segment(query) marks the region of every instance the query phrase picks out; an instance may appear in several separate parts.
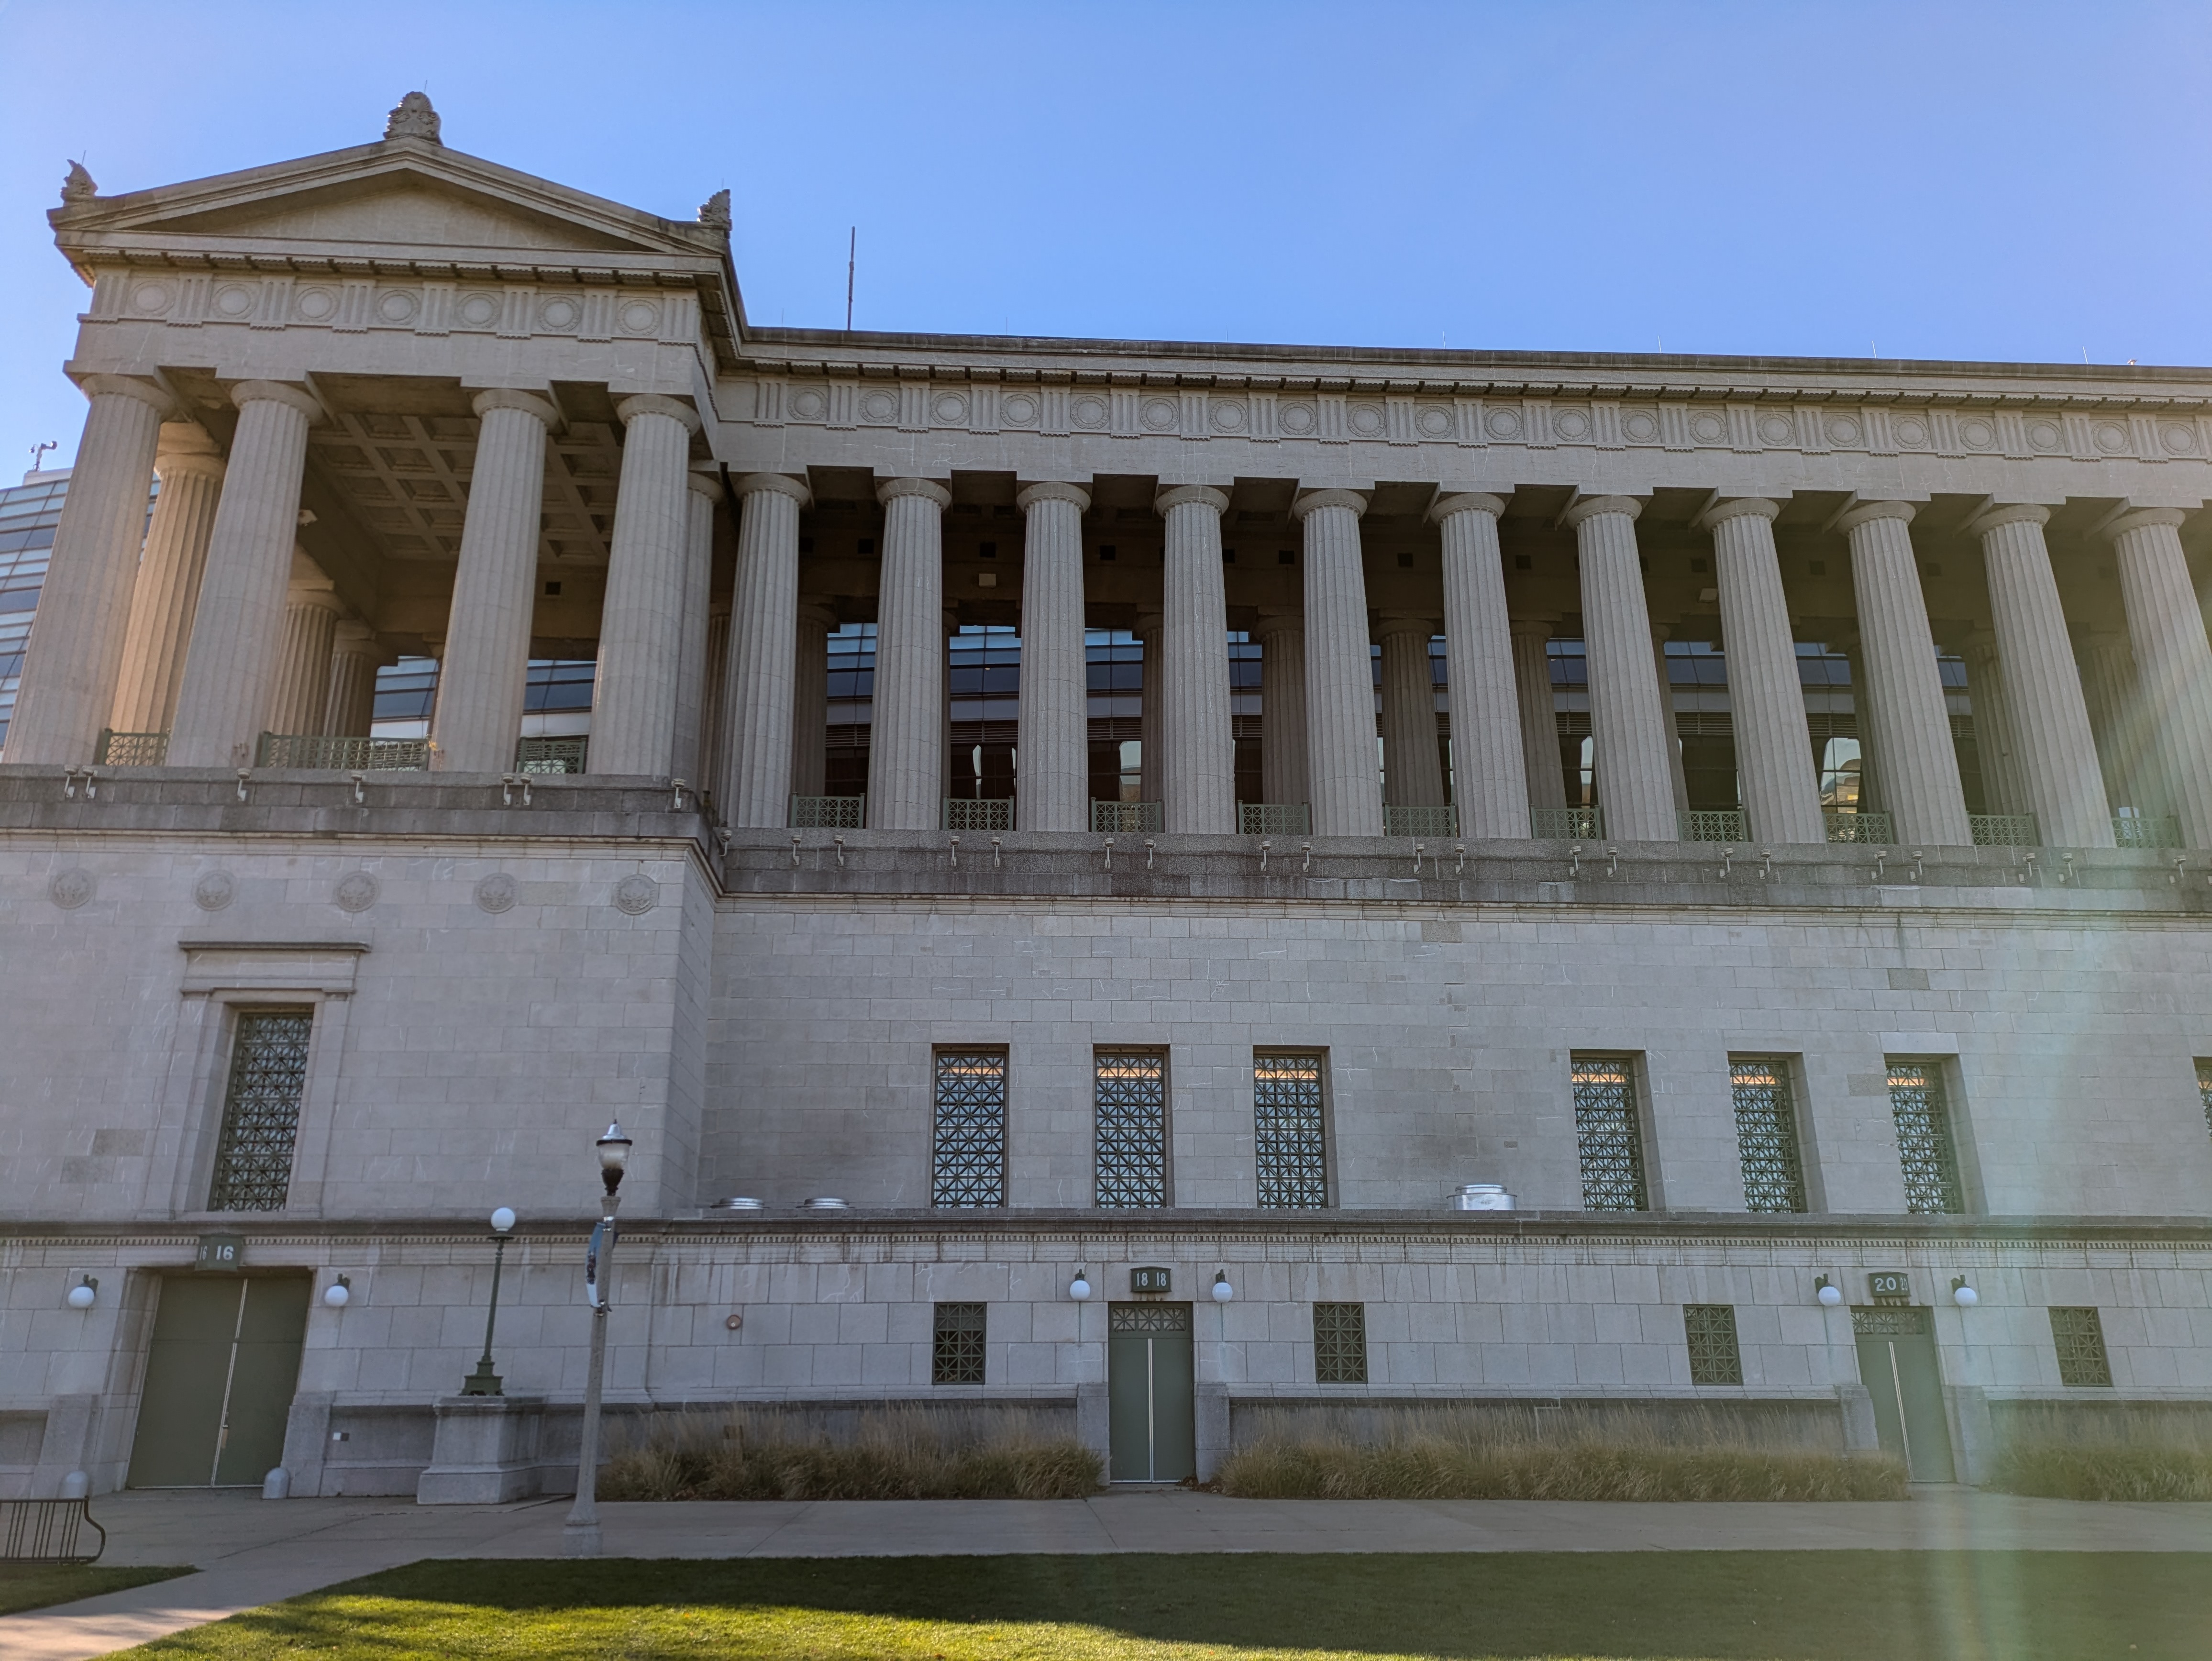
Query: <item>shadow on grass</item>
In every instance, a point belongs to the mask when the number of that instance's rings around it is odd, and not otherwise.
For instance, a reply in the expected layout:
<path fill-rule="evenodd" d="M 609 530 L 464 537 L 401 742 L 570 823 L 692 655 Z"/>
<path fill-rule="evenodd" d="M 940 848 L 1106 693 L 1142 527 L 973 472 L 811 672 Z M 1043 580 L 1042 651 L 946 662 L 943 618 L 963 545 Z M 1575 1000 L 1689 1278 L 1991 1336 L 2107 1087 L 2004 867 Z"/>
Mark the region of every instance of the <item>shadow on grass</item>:
<path fill-rule="evenodd" d="M 2197 1661 L 2212 1653 L 2212 1555 L 2185 1554 L 1912 1552 L 1652 1552 L 1626 1554 L 1109 1555 L 744 1561 L 423 1561 L 163 1641 L 144 1652 L 259 1658 L 309 1651 L 340 1657 L 624 1657 L 632 1661 L 716 1657 L 781 1658 L 1059 1658 L 1062 1661 L 1142 1661 L 1182 1656 L 1553 1657 L 1784 1661 L 2069 1661 L 2109 1655 L 2134 1661 Z"/>
<path fill-rule="evenodd" d="M 26 1563 L 0 1563 L 0 1615 L 37 1609 L 179 1577 L 194 1572 L 190 1567 L 109 1567 Z"/>

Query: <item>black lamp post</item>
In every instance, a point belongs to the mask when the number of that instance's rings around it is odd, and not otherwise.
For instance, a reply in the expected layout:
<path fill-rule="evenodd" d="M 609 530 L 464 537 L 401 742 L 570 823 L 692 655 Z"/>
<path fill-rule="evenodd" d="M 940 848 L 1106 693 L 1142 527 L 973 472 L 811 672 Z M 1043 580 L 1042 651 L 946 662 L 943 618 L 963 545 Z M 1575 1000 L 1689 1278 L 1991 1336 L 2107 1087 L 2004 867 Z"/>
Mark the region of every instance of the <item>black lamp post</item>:
<path fill-rule="evenodd" d="M 493 1371 L 492 1348 L 504 1250 L 516 1222 L 516 1214 L 511 1208 L 501 1207 L 492 1214 L 489 1221 L 495 1246 L 495 1268 L 491 1287 L 483 1351 L 473 1373 L 465 1378 L 460 1392 L 464 1396 L 503 1396 L 501 1377 Z"/>
<path fill-rule="evenodd" d="M 601 1222 L 594 1232 L 586 1264 L 586 1289 L 592 1318 L 586 1388 L 581 1427 L 575 1500 L 563 1525 L 563 1551 L 565 1555 L 597 1556 L 603 1544 L 596 1509 L 596 1483 L 607 1318 L 611 1286 L 611 1258 L 615 1243 L 618 1190 L 633 1141 L 613 1123 L 595 1143 L 605 1192 Z"/>

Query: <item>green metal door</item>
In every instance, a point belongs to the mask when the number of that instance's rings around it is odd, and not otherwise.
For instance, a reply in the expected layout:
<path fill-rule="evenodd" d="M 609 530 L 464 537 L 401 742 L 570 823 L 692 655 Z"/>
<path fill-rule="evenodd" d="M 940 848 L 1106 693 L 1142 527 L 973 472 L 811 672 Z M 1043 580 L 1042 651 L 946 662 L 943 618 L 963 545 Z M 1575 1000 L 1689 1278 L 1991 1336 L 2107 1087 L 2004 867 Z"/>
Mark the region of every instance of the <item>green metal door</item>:
<path fill-rule="evenodd" d="M 1195 1475 L 1192 1307 L 1188 1303 L 1119 1303 L 1109 1306 L 1109 1358 L 1111 1452 L 1109 1477 L 1115 1482 L 1180 1482 Z"/>
<path fill-rule="evenodd" d="M 1930 1312 L 1922 1306 L 1854 1308 L 1853 1324 L 1862 1381 L 1871 1394 L 1881 1447 L 1905 1460 L 1911 1481 L 1948 1482 L 1956 1480 Z"/>
<path fill-rule="evenodd" d="M 163 1280 L 128 1480 L 131 1487 L 258 1486 L 266 1472 L 282 1461 L 285 1429 L 300 1364 L 311 1283 L 301 1276 L 170 1276 Z"/>

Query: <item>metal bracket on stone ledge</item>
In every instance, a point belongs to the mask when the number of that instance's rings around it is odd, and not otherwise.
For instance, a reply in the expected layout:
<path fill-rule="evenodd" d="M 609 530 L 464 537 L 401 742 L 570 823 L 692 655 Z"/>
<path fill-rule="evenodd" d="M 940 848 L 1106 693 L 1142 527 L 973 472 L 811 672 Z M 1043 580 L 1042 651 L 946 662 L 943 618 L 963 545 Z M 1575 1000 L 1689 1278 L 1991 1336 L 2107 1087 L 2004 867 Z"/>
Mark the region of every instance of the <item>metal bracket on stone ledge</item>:
<path fill-rule="evenodd" d="M 1144 843 L 1146 852 L 1146 868 L 1151 871 L 1153 867 L 1156 853 L 1156 844 L 1153 839 L 1146 838 Z"/>
<path fill-rule="evenodd" d="M 1303 860 L 1302 873 L 1310 874 L 1312 862 L 1312 849 L 1310 841 L 1301 843 Z"/>
<path fill-rule="evenodd" d="M 1773 856 L 1771 849 L 1762 849 L 1760 852 L 1761 866 L 1760 878 L 1761 881 L 1771 881 L 1774 877 L 1772 861 Z"/>
<path fill-rule="evenodd" d="M 993 853 L 993 866 L 994 869 L 1001 867 L 1001 837 L 994 834 L 990 838 Z"/>
<path fill-rule="evenodd" d="M 842 869 L 845 864 L 845 853 L 844 840 L 842 834 L 833 836 L 836 863 Z"/>
<path fill-rule="evenodd" d="M 950 837 L 951 868 L 958 870 L 958 858 L 959 837 L 956 835 Z"/>
<path fill-rule="evenodd" d="M 88 766 L 82 769 L 66 768 L 64 776 L 65 798 L 74 799 L 76 794 L 76 784 L 80 776 L 84 781 L 85 800 L 91 800 L 97 797 L 97 775 L 94 769 Z"/>
<path fill-rule="evenodd" d="M 1617 845 L 1608 845 L 1606 851 L 1608 858 L 1607 875 L 1613 877 L 1617 877 L 1619 873 L 1619 850 Z"/>
<path fill-rule="evenodd" d="M 526 807 L 532 804 L 532 781 L 527 774 L 505 774 L 501 777 L 504 806 L 514 806 L 514 790 L 519 785 L 522 794 L 522 805 Z M 724 845 L 726 849 L 727 839 L 726 836 Z"/>
<path fill-rule="evenodd" d="M 2026 885 L 2036 885 L 2038 851 L 2030 848 L 2022 851 L 2022 865 L 2018 879 Z"/>
<path fill-rule="evenodd" d="M 1466 849 L 1463 842 L 1455 844 L 1455 876 L 1463 874 L 1466 860 Z"/>
<path fill-rule="evenodd" d="M 793 868 L 798 868 L 801 863 L 799 855 L 801 837 L 794 833 L 790 839 L 790 848 L 791 863 Z"/>
<path fill-rule="evenodd" d="M 2186 855 L 2177 855 L 2173 861 L 2173 873 L 2168 877 L 2168 882 L 2179 887 L 2184 884 L 2186 865 Z"/>
<path fill-rule="evenodd" d="M 356 805 L 365 804 L 364 774 L 360 771 L 354 771 L 348 774 L 352 786 L 353 800 Z"/>
<path fill-rule="evenodd" d="M 2069 885 L 2075 875 L 2075 854 L 2069 851 L 2062 853 L 2062 867 L 2057 874 L 2057 879 L 2062 885 Z"/>
<path fill-rule="evenodd" d="M 1104 838 L 1104 868 L 1108 873 L 1111 873 L 1114 845 L 1114 838 L 1110 836 Z"/>
<path fill-rule="evenodd" d="M 1875 882 L 1879 885 L 1882 881 L 1886 860 L 1886 849 L 1877 849 L 1875 855 L 1874 874 Z"/>
<path fill-rule="evenodd" d="M 1271 839 L 1262 838 L 1261 844 L 1261 852 L 1260 870 L 1263 874 L 1267 872 L 1271 849 Z"/>
<path fill-rule="evenodd" d="M 1425 845 L 1417 838 L 1414 843 L 1413 854 L 1414 873 L 1416 878 L 1419 876 Z"/>
<path fill-rule="evenodd" d="M 236 770 L 237 785 L 236 789 L 237 799 L 241 802 L 248 800 L 248 782 L 251 776 L 252 769 L 241 768 Z"/>
<path fill-rule="evenodd" d="M 1722 849 L 1722 865 L 1718 874 L 1721 880 L 1726 881 L 1730 874 L 1734 849 L 1732 845 L 1723 845 Z"/>
<path fill-rule="evenodd" d="M 1578 879 L 1579 871 L 1579 861 L 1583 850 L 1582 845 L 1578 843 L 1571 844 L 1570 850 L 1570 880 Z"/>
<path fill-rule="evenodd" d="M 1916 849 L 1912 851 L 1912 866 L 1909 879 L 1917 885 L 1921 882 L 1923 874 L 1924 856 L 1923 850 Z"/>
<path fill-rule="evenodd" d="M 678 812 L 684 811 L 685 793 L 689 788 L 687 781 L 679 778 L 671 780 L 673 792 L 672 811 Z"/>

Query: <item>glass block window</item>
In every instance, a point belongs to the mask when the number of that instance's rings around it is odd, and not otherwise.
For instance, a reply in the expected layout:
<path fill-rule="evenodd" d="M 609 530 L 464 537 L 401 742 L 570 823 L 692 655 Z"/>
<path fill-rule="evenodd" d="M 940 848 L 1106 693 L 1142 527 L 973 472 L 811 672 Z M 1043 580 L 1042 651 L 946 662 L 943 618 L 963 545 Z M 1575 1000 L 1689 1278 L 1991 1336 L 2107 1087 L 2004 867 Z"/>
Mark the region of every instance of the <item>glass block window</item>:
<path fill-rule="evenodd" d="M 2206 1119 L 2208 1134 L 2212 1134 L 2212 1060 L 2197 1059 L 2196 1067 L 2201 1101 Z"/>
<path fill-rule="evenodd" d="M 286 1206 L 305 1081 L 313 1018 L 311 1008 L 241 1011 L 237 1018 L 231 1067 L 209 1202 L 212 1211 L 275 1211 Z"/>
<path fill-rule="evenodd" d="M 987 1305 L 981 1302 L 943 1302 L 935 1304 L 933 1350 L 933 1384 L 984 1384 Z"/>
<path fill-rule="evenodd" d="M 1788 1064 L 1782 1057 L 1734 1058 L 1731 1062 L 1732 1089 L 1747 1208 L 1753 1213 L 1798 1213 L 1807 1210 L 1806 1192 Z"/>
<path fill-rule="evenodd" d="M 1328 1203 L 1322 1058 L 1319 1055 L 1255 1051 L 1254 1068 L 1258 1202 L 1262 1208 L 1323 1208 Z"/>
<path fill-rule="evenodd" d="M 1157 1051 L 1101 1051 L 1095 1055 L 1095 1162 L 1096 1203 L 1102 1208 L 1164 1208 L 1168 1203 L 1165 1056 Z"/>
<path fill-rule="evenodd" d="M 1357 1302 L 1318 1302 L 1313 1305 L 1315 1343 L 1316 1381 L 1323 1384 L 1366 1384 L 1368 1374 L 1364 1304 Z"/>
<path fill-rule="evenodd" d="M 1635 1099 L 1632 1060 L 1626 1056 L 1577 1056 L 1572 1062 L 1572 1080 L 1584 1208 L 1597 1210 L 1644 1210 L 1647 1204 L 1641 1135 Z"/>
<path fill-rule="evenodd" d="M 1692 1384 L 1698 1385 L 1740 1385 L 1744 1382 L 1735 1311 L 1731 1305 L 1686 1305 L 1683 1309 Z"/>
<path fill-rule="evenodd" d="M 2051 1307 L 2049 1311 L 2062 1384 L 2069 1387 L 2112 1387 L 2112 1378 L 2099 1311 L 2095 1308 Z"/>
<path fill-rule="evenodd" d="M 1940 1068 L 1936 1064 L 1892 1061 L 1888 1066 L 1887 1080 L 1900 1153 L 1908 1209 L 1916 1214 L 1960 1214 L 1966 1208 L 1949 1110 Z"/>
<path fill-rule="evenodd" d="M 1006 1122 L 1006 1053 L 1002 1050 L 939 1050 L 934 1056 L 934 1121 L 932 1154 L 932 1206 L 944 1208 L 997 1207 L 1005 1204 L 1005 1159 Z"/>

